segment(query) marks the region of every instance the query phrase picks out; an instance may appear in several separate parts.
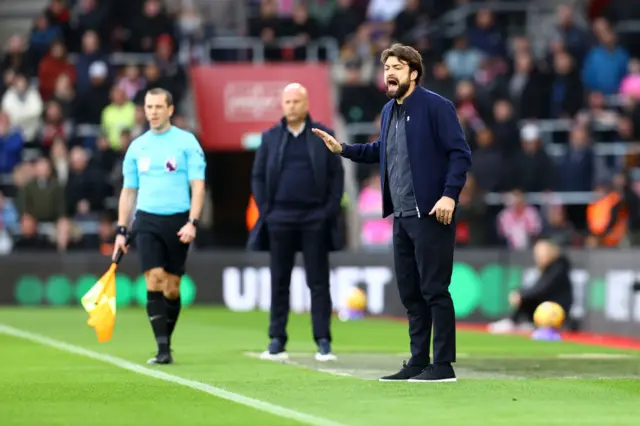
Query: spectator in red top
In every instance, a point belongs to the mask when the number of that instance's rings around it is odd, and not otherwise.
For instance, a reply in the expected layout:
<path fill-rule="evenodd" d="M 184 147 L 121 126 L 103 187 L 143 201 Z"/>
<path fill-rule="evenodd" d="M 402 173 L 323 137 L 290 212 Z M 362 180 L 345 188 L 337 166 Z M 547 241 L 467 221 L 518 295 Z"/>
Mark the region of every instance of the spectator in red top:
<path fill-rule="evenodd" d="M 54 91 L 56 82 L 60 75 L 65 74 L 69 76 L 74 83 L 76 76 L 75 68 L 67 59 L 67 49 L 61 41 L 57 41 L 52 44 L 49 54 L 40 62 L 38 69 L 39 87 L 41 96 L 45 102 L 50 99 Z"/>

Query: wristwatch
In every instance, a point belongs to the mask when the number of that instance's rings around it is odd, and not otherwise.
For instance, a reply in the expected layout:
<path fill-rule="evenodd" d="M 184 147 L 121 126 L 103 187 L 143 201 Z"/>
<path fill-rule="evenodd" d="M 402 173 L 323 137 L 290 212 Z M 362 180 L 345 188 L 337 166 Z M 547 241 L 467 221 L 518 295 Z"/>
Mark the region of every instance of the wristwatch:
<path fill-rule="evenodd" d="M 188 223 L 190 223 L 195 227 L 197 228 L 199 224 L 199 219 L 195 218 L 190 218 L 188 221 Z"/>

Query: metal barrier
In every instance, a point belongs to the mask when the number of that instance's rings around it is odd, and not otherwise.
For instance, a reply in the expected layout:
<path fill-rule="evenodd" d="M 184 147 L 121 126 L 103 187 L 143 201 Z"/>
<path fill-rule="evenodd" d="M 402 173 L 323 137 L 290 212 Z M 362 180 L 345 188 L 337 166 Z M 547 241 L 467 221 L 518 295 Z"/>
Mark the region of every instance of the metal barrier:
<path fill-rule="evenodd" d="M 295 37 L 285 37 L 276 39 L 270 46 L 266 46 L 264 42 L 259 38 L 253 37 L 215 37 L 203 43 L 205 51 L 209 52 L 217 50 L 233 50 L 241 54 L 244 60 L 256 63 L 265 63 L 265 49 L 272 46 L 278 48 L 290 48 L 299 47 L 299 39 Z M 331 62 L 335 62 L 339 60 L 339 46 L 336 40 L 330 37 L 325 37 L 310 42 L 305 46 L 306 50 L 306 62 L 318 62 L 321 49 L 325 50 L 327 54 L 327 60 Z M 251 52 L 251 57 L 244 57 L 243 53 L 247 51 Z"/>

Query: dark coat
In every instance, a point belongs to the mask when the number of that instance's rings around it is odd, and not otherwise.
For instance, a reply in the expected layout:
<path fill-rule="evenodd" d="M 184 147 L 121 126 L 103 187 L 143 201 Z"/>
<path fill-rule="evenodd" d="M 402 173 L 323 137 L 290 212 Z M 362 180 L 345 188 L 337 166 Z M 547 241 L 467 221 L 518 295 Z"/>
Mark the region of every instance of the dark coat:
<path fill-rule="evenodd" d="M 428 214 L 442 196 L 451 197 L 457 204 L 460 192 L 466 181 L 466 175 L 471 167 L 471 153 L 463 131 L 457 117 L 456 109 L 452 102 L 435 93 L 418 86 L 403 102 L 407 117 L 405 125 L 408 150 L 414 190 L 419 216 Z M 364 163 L 380 163 L 381 186 L 383 197 L 383 218 L 393 213 L 393 207 L 387 181 L 386 142 L 394 99 L 383 107 L 381 115 L 381 130 L 379 139 L 375 142 L 355 145 L 343 145 L 343 156 L 355 162 Z"/>
<path fill-rule="evenodd" d="M 270 251 L 270 246 L 266 220 L 271 208 L 276 194 L 285 146 L 288 136 L 286 121 L 283 117 L 282 121 L 263 133 L 261 144 L 256 153 L 253 166 L 251 183 L 252 187 L 252 192 L 259 210 L 259 217 L 254 227 L 250 232 L 247 246 L 249 250 L 258 251 Z M 344 190 L 344 171 L 340 157 L 330 152 L 320 138 L 311 132 L 311 128 L 319 128 L 333 135 L 332 130 L 319 123 L 311 121 L 311 116 L 307 116 L 305 128 L 307 147 L 310 155 L 316 183 L 326 195 L 325 204 L 328 221 L 327 227 L 330 251 L 337 251 L 343 249 L 345 242 L 345 233 L 341 218 L 341 201 Z"/>

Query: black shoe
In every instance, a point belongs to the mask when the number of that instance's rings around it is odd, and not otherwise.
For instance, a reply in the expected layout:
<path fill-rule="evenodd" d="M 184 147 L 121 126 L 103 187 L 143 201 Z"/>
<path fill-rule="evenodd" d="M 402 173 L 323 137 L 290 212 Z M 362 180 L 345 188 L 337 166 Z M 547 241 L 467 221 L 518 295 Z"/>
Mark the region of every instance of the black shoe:
<path fill-rule="evenodd" d="M 455 373 L 451 364 L 447 363 L 440 364 L 432 364 L 428 366 L 425 370 L 416 376 L 409 379 L 408 382 L 455 382 L 457 381 Z"/>
<path fill-rule="evenodd" d="M 173 363 L 173 359 L 171 354 L 169 353 L 159 353 L 154 357 L 152 358 L 147 361 L 147 364 L 171 364 Z"/>
<path fill-rule="evenodd" d="M 406 361 L 403 361 L 403 366 L 401 370 L 397 373 L 380 378 L 379 381 L 406 381 L 420 374 L 425 368 L 420 366 L 412 366 L 407 364 Z"/>

